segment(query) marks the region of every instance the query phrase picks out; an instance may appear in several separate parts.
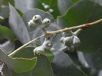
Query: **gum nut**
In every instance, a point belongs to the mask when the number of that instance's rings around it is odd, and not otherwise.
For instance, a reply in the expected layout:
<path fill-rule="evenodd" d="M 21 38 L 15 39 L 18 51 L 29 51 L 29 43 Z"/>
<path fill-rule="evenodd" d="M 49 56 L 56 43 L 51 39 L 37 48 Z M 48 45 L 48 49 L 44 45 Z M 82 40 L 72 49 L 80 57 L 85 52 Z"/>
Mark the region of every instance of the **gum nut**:
<path fill-rule="evenodd" d="M 66 37 L 64 43 L 65 41 L 65 45 L 68 46 L 72 45 L 72 39 L 73 41 L 72 37 Z"/>
<path fill-rule="evenodd" d="M 44 51 L 42 47 L 43 46 L 38 46 L 40 47 L 36 47 L 33 51 L 35 53 L 40 53 Z"/>
<path fill-rule="evenodd" d="M 51 13 L 55 11 L 53 9 L 49 9 L 50 14 Z"/>
<path fill-rule="evenodd" d="M 73 41 L 73 45 L 76 45 L 80 43 L 80 39 L 76 36 L 74 36 Z"/>
<path fill-rule="evenodd" d="M 45 40 L 42 45 L 43 47 L 47 48 L 48 46 L 48 48 L 52 47 L 51 41 L 49 40 Z"/>
<path fill-rule="evenodd" d="M 31 19 L 28 23 L 28 27 L 29 26 L 33 25 L 33 21 Z"/>
<path fill-rule="evenodd" d="M 42 3 L 43 6 L 47 4 L 43 3 Z"/>
<path fill-rule="evenodd" d="M 42 6 L 45 8 L 43 9 L 47 9 L 51 6 L 47 5 Z"/>
<path fill-rule="evenodd" d="M 34 15 L 32 19 L 33 21 L 40 20 L 42 19 L 40 15 Z"/>
<path fill-rule="evenodd" d="M 49 24 L 51 23 L 51 20 L 47 18 L 45 18 L 42 22 L 42 24 L 46 24 L 44 25 Z"/>
<path fill-rule="evenodd" d="M 72 36 L 68 37 L 66 37 L 65 40 L 65 42 L 70 43 L 72 42 Z"/>

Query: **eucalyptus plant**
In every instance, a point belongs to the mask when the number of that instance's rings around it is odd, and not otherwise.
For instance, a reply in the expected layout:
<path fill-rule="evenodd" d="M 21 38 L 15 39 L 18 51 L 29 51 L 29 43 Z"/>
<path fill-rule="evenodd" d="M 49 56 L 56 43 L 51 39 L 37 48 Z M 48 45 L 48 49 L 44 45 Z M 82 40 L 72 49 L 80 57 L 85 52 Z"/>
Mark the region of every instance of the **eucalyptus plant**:
<path fill-rule="evenodd" d="M 1 0 L 0 3 L 0 76 L 102 76 L 102 57 L 101 53 L 102 47 L 102 34 L 101 36 L 102 28 L 102 1 L 100 0 Z"/>

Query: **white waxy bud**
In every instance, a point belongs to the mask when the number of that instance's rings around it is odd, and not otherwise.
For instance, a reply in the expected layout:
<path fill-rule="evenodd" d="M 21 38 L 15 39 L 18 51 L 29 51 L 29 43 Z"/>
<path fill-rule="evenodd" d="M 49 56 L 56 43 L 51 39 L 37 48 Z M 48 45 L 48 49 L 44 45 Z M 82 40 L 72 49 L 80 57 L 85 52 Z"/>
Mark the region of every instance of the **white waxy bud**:
<path fill-rule="evenodd" d="M 65 37 L 65 44 L 67 45 L 71 45 L 72 43 L 72 36 L 68 36 L 70 37 Z"/>
<path fill-rule="evenodd" d="M 52 44 L 50 40 L 46 40 L 46 38 L 42 45 L 37 47 L 33 50 L 34 54 L 43 54 L 47 51 L 51 50 L 52 46 Z"/>
<path fill-rule="evenodd" d="M 74 34 L 73 39 L 73 44 L 75 47 L 79 46 L 80 42 L 80 39 L 76 36 Z"/>
<path fill-rule="evenodd" d="M 44 3 L 42 3 L 42 4 L 44 8 L 45 9 L 49 9 L 50 7 L 50 6 Z"/>
<path fill-rule="evenodd" d="M 68 36 L 70 37 L 61 37 L 60 41 L 66 45 L 66 46 L 70 46 L 72 43 L 72 36 Z"/>
<path fill-rule="evenodd" d="M 45 18 L 42 22 L 42 23 L 45 29 L 47 27 L 51 24 L 51 20 L 49 18 Z"/>
<path fill-rule="evenodd" d="M 35 27 L 42 24 L 42 19 L 40 15 L 34 15 L 32 19 L 28 22 L 28 26 L 31 27 Z"/>
<path fill-rule="evenodd" d="M 52 9 L 47 10 L 51 13 L 55 11 Z"/>
<path fill-rule="evenodd" d="M 33 20 L 30 20 L 28 23 L 28 25 L 29 27 L 34 25 Z"/>
<path fill-rule="evenodd" d="M 44 5 L 44 9 L 49 9 L 51 7 L 48 5 Z"/>
<path fill-rule="evenodd" d="M 46 40 L 46 38 L 42 45 L 45 49 L 51 49 L 52 45 L 51 41 L 50 40 Z"/>
<path fill-rule="evenodd" d="M 32 19 L 34 24 L 41 24 L 42 22 L 42 17 L 39 15 L 34 15 Z"/>
<path fill-rule="evenodd" d="M 35 56 L 35 54 L 40 54 L 44 52 L 45 51 L 43 46 L 42 45 L 37 47 L 33 50 Z"/>
<path fill-rule="evenodd" d="M 42 3 L 43 6 L 47 4 L 43 3 Z"/>
<path fill-rule="evenodd" d="M 35 20 L 42 19 L 40 15 L 34 15 L 32 20 Z"/>
<path fill-rule="evenodd" d="M 80 43 L 80 39 L 75 35 L 73 35 L 72 38 L 72 42 L 70 46 L 68 46 L 68 48 L 71 52 L 75 51 L 78 47 Z"/>

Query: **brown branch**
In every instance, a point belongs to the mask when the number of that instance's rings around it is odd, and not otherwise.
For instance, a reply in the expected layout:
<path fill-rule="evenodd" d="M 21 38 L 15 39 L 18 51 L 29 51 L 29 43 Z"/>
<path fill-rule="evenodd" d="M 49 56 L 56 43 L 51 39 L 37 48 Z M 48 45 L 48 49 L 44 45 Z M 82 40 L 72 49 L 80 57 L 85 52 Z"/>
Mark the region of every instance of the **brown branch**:
<path fill-rule="evenodd" d="M 75 32 L 76 33 L 80 31 L 85 28 L 87 28 L 91 26 L 99 23 L 102 22 L 102 19 L 98 19 L 100 20 L 97 20 L 93 22 L 80 25 L 71 27 L 58 30 L 49 32 L 46 32 L 45 34 L 38 37 L 34 39 L 23 45 L 8 55 L 9 56 L 11 57 L 17 53 L 18 51 L 27 46 L 38 39 L 46 35 L 46 36 L 50 35 L 48 36 L 52 35 L 64 32 L 76 29 L 80 29 Z"/>
<path fill-rule="evenodd" d="M 46 32 L 49 34 L 58 34 L 59 33 L 68 31 L 76 29 L 82 29 L 87 28 L 98 23 L 102 22 L 102 19 L 98 19 L 100 20 L 97 20 L 93 22 L 80 25 L 71 27 L 58 30 L 50 32 Z"/>

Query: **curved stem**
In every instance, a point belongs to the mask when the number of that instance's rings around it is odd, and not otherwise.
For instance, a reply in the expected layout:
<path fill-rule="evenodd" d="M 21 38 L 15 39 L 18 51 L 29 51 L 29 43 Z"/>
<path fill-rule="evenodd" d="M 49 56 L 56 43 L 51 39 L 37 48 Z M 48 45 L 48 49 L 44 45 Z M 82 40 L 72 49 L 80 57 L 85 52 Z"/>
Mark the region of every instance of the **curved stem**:
<path fill-rule="evenodd" d="M 98 23 L 102 22 L 102 19 L 98 19 L 100 20 L 97 20 L 93 22 L 80 25 L 71 27 L 58 30 L 50 32 L 46 32 L 49 34 L 58 34 L 59 33 L 68 31 L 76 29 L 82 29 L 87 28 Z"/>
<path fill-rule="evenodd" d="M 33 42 L 42 37 L 46 35 L 42 35 L 38 37 L 37 37 L 34 39 L 28 42 L 17 49 L 13 51 L 13 52 L 8 55 L 8 56 L 12 57 L 14 55 L 20 50 Z"/>
<path fill-rule="evenodd" d="M 82 30 L 83 29 L 79 29 L 77 30 L 72 34 L 78 35 L 79 35 L 79 34 Z"/>

